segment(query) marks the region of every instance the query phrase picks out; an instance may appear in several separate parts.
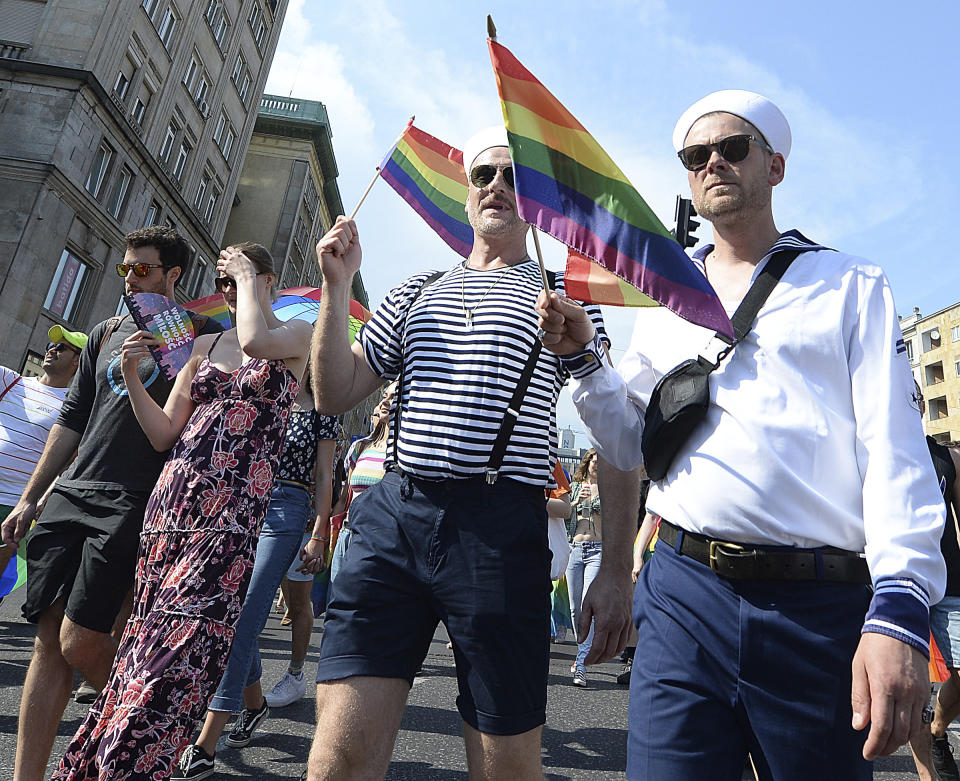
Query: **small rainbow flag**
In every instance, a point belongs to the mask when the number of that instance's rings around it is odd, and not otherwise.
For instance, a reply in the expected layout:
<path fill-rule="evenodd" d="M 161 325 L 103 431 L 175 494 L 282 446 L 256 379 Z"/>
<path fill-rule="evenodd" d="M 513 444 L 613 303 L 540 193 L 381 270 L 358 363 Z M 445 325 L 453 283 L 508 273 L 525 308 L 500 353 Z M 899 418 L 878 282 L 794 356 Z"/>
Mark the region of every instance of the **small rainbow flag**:
<path fill-rule="evenodd" d="M 26 580 L 26 542 L 25 539 L 20 543 L 16 554 L 12 556 L 5 569 L 0 575 L 0 598 L 4 597 L 24 584 Z"/>
<path fill-rule="evenodd" d="M 715 291 L 613 161 L 571 113 L 501 44 L 488 40 L 514 166 L 516 197 L 521 218 L 551 235 L 685 319 L 732 337 L 734 329 Z M 590 291 L 589 278 L 575 297 Z"/>
<path fill-rule="evenodd" d="M 440 236 L 454 251 L 464 257 L 469 256 L 473 242 L 473 231 L 467 219 L 464 206 L 467 199 L 467 182 L 464 170 L 462 152 L 415 127 L 411 121 L 397 143 L 378 168 L 380 174 L 390 185 Z"/>

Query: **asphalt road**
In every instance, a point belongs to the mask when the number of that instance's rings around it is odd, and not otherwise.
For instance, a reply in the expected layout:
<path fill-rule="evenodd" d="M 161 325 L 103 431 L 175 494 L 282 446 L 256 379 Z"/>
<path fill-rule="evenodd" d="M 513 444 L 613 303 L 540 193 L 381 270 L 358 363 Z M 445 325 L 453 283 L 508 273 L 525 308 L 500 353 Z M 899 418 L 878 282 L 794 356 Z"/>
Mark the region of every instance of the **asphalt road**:
<path fill-rule="evenodd" d="M 575 646 L 566 642 L 552 647 L 547 720 L 543 742 L 544 767 L 549 781 L 623 779 L 626 753 L 627 689 L 614 682 L 620 664 L 609 663 L 590 669 L 588 689 L 575 689 L 570 683 L 569 667 L 575 654 Z M 458 713 L 455 708 L 456 682 L 452 653 L 445 648 L 446 635 L 439 629 L 420 675 L 412 688 L 387 781 L 467 781 L 467 774 Z M 310 685 L 305 699 L 273 712 L 249 746 L 238 750 L 221 745 L 217 753 L 218 778 L 241 778 L 268 781 L 300 778 L 312 737 L 314 700 Z M 9 596 L 0 607 L 0 781 L 12 777 L 20 690 L 32 648 L 34 629 L 19 618 L 23 589 Z M 261 640 L 265 687 L 272 686 L 284 671 L 289 647 L 289 632 L 273 615 Z M 917 778 L 910 755 L 902 749 L 897 755 L 876 761 L 874 779 L 897 781 Z M 61 725 L 53 754 L 57 759 L 80 723 L 86 707 L 70 702 Z M 307 671 L 311 677 L 323 627 L 318 619 Z M 960 746 L 960 733 L 953 733 L 954 745 Z"/>

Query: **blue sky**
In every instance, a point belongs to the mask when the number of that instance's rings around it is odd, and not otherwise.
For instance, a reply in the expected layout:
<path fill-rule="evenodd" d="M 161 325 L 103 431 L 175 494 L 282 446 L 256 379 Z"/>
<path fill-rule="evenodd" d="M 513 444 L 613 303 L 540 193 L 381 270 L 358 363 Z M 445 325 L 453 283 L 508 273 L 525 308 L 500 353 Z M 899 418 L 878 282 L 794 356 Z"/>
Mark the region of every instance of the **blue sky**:
<path fill-rule="evenodd" d="M 675 195 L 688 193 L 685 174 L 669 142 L 675 120 L 693 101 L 716 89 L 739 88 L 761 92 L 779 105 L 792 125 L 793 145 L 784 181 L 774 192 L 774 211 L 779 229 L 797 228 L 816 241 L 877 261 L 889 275 L 900 314 L 908 315 L 916 305 L 926 315 L 960 301 L 960 263 L 945 246 L 955 217 L 957 162 L 950 150 L 960 123 L 956 30 L 960 24 L 960 5 L 953 0 L 905 2 L 849 0 L 787 3 L 668 2 L 388 2 L 360 0 L 339 4 L 292 0 L 266 89 L 270 93 L 324 101 L 330 115 L 343 205 L 350 212 L 380 161 L 412 113 L 421 128 L 458 147 L 477 129 L 502 120 L 485 41 L 485 14 L 493 14 L 501 41 L 570 109 L 619 165 L 666 225 L 671 226 Z M 376 185 L 357 217 L 364 254 L 362 273 L 373 306 L 409 275 L 426 268 L 446 268 L 459 259 L 382 180 Z M 605 308 L 616 360 L 629 338 L 633 313 Z M 565 393 L 557 413 L 560 424 L 582 429 Z M 544 243 L 548 266 L 561 269 L 565 250 L 550 239 Z M 708 223 L 697 230 L 702 242 L 711 236 Z"/>

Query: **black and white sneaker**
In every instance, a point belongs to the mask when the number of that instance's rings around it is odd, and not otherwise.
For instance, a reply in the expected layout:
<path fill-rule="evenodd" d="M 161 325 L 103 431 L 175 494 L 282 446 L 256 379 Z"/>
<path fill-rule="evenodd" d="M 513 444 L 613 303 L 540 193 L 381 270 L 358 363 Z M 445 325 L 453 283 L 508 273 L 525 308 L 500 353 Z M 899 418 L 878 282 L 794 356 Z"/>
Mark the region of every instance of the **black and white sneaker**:
<path fill-rule="evenodd" d="M 239 715 L 230 733 L 225 739 L 226 745 L 233 747 L 244 747 L 249 744 L 256 729 L 263 719 L 269 715 L 269 708 L 265 700 L 260 709 L 253 711 L 245 708 Z"/>
<path fill-rule="evenodd" d="M 187 779 L 191 781 L 198 781 L 214 774 L 214 755 L 207 754 L 199 745 L 190 745 L 184 751 L 176 768 L 170 778 L 174 781 L 181 779 Z"/>
<path fill-rule="evenodd" d="M 582 688 L 586 688 L 588 684 L 584 668 L 577 668 L 574 673 L 572 681 L 573 685 Z"/>

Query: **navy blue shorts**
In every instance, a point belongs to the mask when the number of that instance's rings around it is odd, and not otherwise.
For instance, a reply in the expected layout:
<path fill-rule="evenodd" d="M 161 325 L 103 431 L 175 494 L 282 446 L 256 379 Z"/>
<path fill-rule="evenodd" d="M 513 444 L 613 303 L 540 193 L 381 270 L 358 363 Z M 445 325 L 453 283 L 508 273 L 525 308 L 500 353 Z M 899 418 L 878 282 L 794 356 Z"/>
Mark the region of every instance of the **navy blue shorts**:
<path fill-rule="evenodd" d="M 438 623 L 443 621 L 452 640 L 459 687 L 457 706 L 464 721 L 481 732 L 498 735 L 520 734 L 544 724 L 549 660 L 551 580 L 544 489 L 501 478 L 492 487 L 480 479 L 426 481 L 389 471 L 380 483 L 362 492 L 350 507 L 351 539 L 327 606 L 317 683 L 354 676 L 400 677 L 411 683 L 427 652 Z"/>
<path fill-rule="evenodd" d="M 851 726 L 851 666 L 872 592 L 866 585 L 818 582 L 728 581 L 661 541 L 640 576 L 633 604 L 638 637 L 630 691 L 627 777 L 633 781 L 733 781 L 740 780 L 748 750 L 752 754 L 761 779 L 804 781 L 817 778 L 862 781 L 872 778 L 872 766 L 861 754 L 867 731 L 855 732 Z"/>

